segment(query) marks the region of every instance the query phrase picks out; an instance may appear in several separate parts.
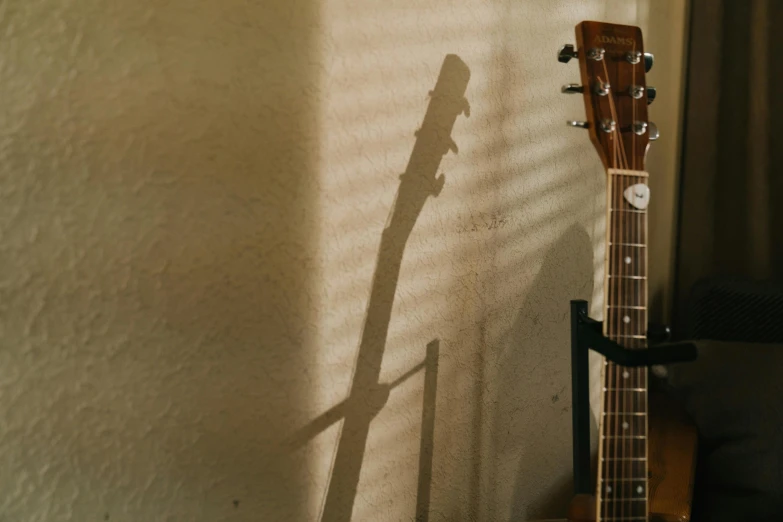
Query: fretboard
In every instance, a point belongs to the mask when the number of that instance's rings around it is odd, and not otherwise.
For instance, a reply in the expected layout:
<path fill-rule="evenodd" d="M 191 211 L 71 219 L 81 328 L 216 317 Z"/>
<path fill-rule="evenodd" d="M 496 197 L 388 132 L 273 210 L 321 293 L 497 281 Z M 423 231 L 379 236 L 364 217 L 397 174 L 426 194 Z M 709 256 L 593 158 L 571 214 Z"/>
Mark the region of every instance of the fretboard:
<path fill-rule="evenodd" d="M 598 521 L 646 521 L 648 516 L 647 445 L 647 368 L 626 368 L 607 362 L 604 366 L 604 381 L 599 450 L 599 478 L 597 486 Z M 604 323 L 604 335 L 628 348 L 642 349 L 646 347 L 647 313 L 647 205 L 629 203 L 625 194 L 629 187 L 637 187 L 637 193 L 644 193 L 648 178 L 646 172 L 610 169 L 607 184 L 607 232 Z"/>

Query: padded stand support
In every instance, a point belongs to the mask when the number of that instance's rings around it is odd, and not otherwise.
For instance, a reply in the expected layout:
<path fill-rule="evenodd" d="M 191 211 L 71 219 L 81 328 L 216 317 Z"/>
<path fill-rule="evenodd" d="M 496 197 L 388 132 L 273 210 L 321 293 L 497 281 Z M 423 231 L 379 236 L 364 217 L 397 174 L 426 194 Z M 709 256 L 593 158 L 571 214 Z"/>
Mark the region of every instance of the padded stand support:
<path fill-rule="evenodd" d="M 573 465 L 575 494 L 593 494 L 591 471 L 590 419 L 589 386 L 589 349 L 599 353 L 608 360 L 622 366 L 635 367 L 662 365 L 696 360 L 698 354 L 696 346 L 689 342 L 657 344 L 653 347 L 642 350 L 627 349 L 602 335 L 602 322 L 594 320 L 588 316 L 587 300 L 571 300 L 572 399 L 573 445 Z M 661 330 L 651 325 L 648 329 L 648 341 L 653 343 L 662 337 L 656 332 Z"/>

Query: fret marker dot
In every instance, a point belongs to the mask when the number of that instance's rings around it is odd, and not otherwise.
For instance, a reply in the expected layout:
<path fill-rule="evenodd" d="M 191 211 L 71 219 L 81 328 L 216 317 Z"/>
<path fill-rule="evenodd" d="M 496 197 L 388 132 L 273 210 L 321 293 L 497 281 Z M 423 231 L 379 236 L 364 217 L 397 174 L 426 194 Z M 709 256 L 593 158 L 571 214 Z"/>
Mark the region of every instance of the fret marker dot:
<path fill-rule="evenodd" d="M 630 256 L 626 256 L 628 257 L 625 257 L 624 262 L 627 264 L 631 264 L 632 260 Z"/>
<path fill-rule="evenodd" d="M 626 371 L 628 370 L 624 371 L 622 375 L 624 379 L 628 379 L 630 375 L 628 371 Z"/>
<path fill-rule="evenodd" d="M 636 491 L 638 492 L 636 493 L 642 494 L 644 490 L 642 486 L 640 486 L 642 485 L 638 486 Z"/>
<path fill-rule="evenodd" d="M 607 494 L 611 493 L 612 491 L 612 487 L 608 485 L 607 484 L 606 489 Z"/>
<path fill-rule="evenodd" d="M 626 422 L 623 422 L 622 425 L 623 429 L 626 430 L 629 428 L 629 424 L 626 420 Z"/>
<path fill-rule="evenodd" d="M 630 323 L 631 320 L 629 316 L 628 317 L 627 315 L 623 317 L 623 322 L 627 324 Z"/>

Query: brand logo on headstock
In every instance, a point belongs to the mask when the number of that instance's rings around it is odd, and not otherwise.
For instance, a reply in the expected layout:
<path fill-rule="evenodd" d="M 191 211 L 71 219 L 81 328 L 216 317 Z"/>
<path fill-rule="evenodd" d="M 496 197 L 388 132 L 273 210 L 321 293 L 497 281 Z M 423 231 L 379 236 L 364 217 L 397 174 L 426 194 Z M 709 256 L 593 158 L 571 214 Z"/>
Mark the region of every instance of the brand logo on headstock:
<path fill-rule="evenodd" d="M 635 42 L 633 38 L 627 38 L 614 36 L 602 35 L 597 35 L 595 39 L 594 43 L 599 44 L 609 44 L 629 46 L 634 46 Z"/>

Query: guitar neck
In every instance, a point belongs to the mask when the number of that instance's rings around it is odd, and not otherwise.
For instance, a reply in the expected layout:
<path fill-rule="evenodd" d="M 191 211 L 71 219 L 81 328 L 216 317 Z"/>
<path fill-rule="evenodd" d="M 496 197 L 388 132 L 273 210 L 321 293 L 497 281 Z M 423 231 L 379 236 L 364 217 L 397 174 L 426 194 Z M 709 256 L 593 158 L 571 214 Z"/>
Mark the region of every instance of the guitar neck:
<path fill-rule="evenodd" d="M 604 366 L 604 384 L 602 396 L 602 413 L 599 444 L 598 521 L 647 521 L 648 505 L 647 475 L 648 389 L 646 368 L 626 368 L 607 361 Z M 642 171 L 609 169 L 607 179 L 607 225 L 605 275 L 604 335 L 628 348 L 644 349 L 646 345 L 648 291 L 647 220 L 647 205 L 649 201 L 648 174 Z"/>

